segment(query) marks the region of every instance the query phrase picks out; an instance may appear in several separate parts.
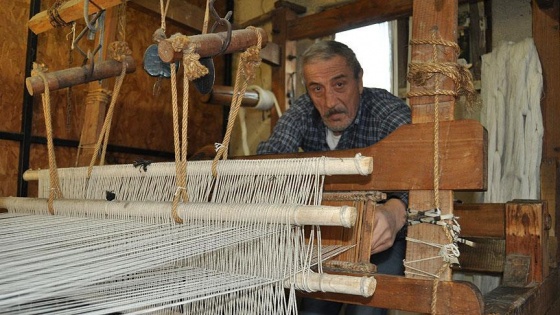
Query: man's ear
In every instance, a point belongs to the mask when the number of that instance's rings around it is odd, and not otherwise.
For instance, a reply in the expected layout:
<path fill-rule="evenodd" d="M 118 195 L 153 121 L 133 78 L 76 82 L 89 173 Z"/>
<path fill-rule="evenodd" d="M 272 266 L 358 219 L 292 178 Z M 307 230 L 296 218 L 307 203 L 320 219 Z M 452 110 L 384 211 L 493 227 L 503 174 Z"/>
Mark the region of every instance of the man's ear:
<path fill-rule="evenodd" d="M 358 78 L 359 92 L 360 96 L 362 94 L 364 86 L 363 85 L 363 70 L 362 68 L 358 74 Z"/>

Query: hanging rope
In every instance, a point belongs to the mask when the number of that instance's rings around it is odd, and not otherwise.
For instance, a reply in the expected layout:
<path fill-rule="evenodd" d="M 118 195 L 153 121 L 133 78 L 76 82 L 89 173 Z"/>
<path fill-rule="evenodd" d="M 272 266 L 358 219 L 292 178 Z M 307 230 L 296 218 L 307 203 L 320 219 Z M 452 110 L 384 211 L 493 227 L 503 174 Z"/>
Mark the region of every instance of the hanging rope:
<path fill-rule="evenodd" d="M 58 10 L 65 1 L 61 0 L 57 0 L 47 11 L 47 12 L 49 19 L 50 24 L 55 28 L 68 26 L 72 24 L 65 21 L 60 17 Z"/>
<path fill-rule="evenodd" d="M 453 48 L 457 54 L 459 50 L 458 45 L 454 42 L 441 40 L 438 35 L 438 29 L 433 29 L 431 39 L 411 40 L 410 45 L 432 45 L 432 61 L 424 62 L 411 62 L 407 80 L 416 86 L 426 86 L 429 80 L 433 79 L 434 83 L 433 89 L 427 89 L 408 93 L 408 97 L 434 96 L 434 122 L 433 139 L 434 143 L 433 160 L 434 209 L 423 213 L 420 219 L 411 219 L 411 212 L 418 216 L 418 211 L 409 210 L 409 224 L 413 224 L 425 222 L 432 223 L 442 226 L 448 241 L 446 245 L 425 242 L 411 238 L 407 238 L 408 241 L 425 244 L 440 249 L 438 256 L 430 257 L 415 261 L 405 262 L 405 266 L 416 272 L 406 272 L 422 276 L 433 277 L 431 309 L 431 314 L 436 314 L 437 306 L 437 293 L 441 276 L 450 265 L 458 263 L 459 250 L 456 244 L 459 239 L 460 228 L 454 216 L 441 219 L 439 187 L 440 182 L 439 133 L 439 115 L 440 95 L 457 97 L 465 95 L 467 110 L 472 110 L 477 102 L 477 93 L 472 82 L 472 76 L 467 67 L 456 63 L 438 61 L 438 48 L 442 46 Z M 432 259 L 442 259 L 442 265 L 435 274 L 413 267 L 412 264 Z M 442 75 L 451 79 L 455 85 L 455 90 L 446 90 L 442 88 Z M 428 217 L 432 217 L 433 221 L 424 221 Z"/>
<path fill-rule="evenodd" d="M 34 62 L 31 74 L 33 76 L 39 76 L 43 81 L 45 87 L 45 91 L 42 95 L 42 102 L 45 119 L 46 132 L 47 136 L 47 144 L 49 168 L 49 174 L 50 188 L 48 202 L 48 209 L 50 214 L 54 215 L 54 209 L 53 205 L 54 199 L 63 198 L 60 186 L 60 181 L 58 175 L 56 160 L 54 149 L 51 112 L 50 95 L 50 91 L 48 81 L 44 73 L 47 69 L 42 65 Z"/>
<path fill-rule="evenodd" d="M 128 47 L 127 42 L 114 42 L 110 44 L 108 54 L 114 59 L 122 63 L 122 69 L 120 74 L 116 80 L 107 114 L 95 147 L 93 155 L 88 168 L 88 179 L 91 175 L 91 173 L 96 162 L 100 152 L 101 152 L 99 165 L 104 165 L 106 150 L 108 143 L 114 109 L 126 72 L 127 64 L 125 59 L 127 55 L 131 55 L 132 51 Z"/>
<path fill-rule="evenodd" d="M 184 77 L 183 83 L 182 119 L 179 127 L 179 108 L 178 104 L 176 67 L 174 63 L 170 63 L 171 73 L 171 85 L 172 95 L 173 117 L 174 143 L 176 171 L 176 191 L 174 195 L 172 206 L 172 216 L 176 223 L 184 223 L 177 213 L 177 209 L 180 201 L 188 202 L 187 185 L 187 178 L 188 126 L 189 88 L 191 81 L 208 74 L 208 69 L 199 62 L 200 56 L 194 52 L 194 48 L 190 45 L 188 37 L 180 34 L 176 34 L 170 37 L 174 51 L 183 51 L 183 56 L 182 60 Z"/>
<path fill-rule="evenodd" d="M 261 61 L 260 57 L 260 53 L 262 42 L 262 38 L 260 32 L 254 27 L 251 26 L 246 29 L 253 29 L 257 35 L 257 45 L 250 47 L 240 55 L 238 66 L 229 116 L 226 131 L 223 142 L 221 144 L 217 144 L 217 153 L 213 161 L 212 168 L 212 172 L 215 178 L 217 175 L 217 164 L 220 159 L 227 160 L 228 148 L 235 121 L 242 103 L 243 96 L 250 81 L 254 80 L 255 74 L 255 69 L 259 67 Z"/>

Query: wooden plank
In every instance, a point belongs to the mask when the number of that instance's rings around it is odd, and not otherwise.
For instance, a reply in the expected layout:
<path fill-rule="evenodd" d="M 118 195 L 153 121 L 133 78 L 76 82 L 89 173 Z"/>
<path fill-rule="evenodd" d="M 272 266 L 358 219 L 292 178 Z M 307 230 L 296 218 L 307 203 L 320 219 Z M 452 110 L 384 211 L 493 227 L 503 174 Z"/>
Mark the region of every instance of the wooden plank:
<path fill-rule="evenodd" d="M 538 53 L 541 64 L 544 84 L 544 89 L 541 99 L 541 106 L 543 114 L 544 129 L 543 146 L 543 159 L 553 158 L 560 159 L 560 124 L 556 123 L 560 120 L 560 45 L 560 32 L 558 32 L 560 11 L 559 2 L 556 0 L 556 5 L 548 9 L 539 9 L 537 1 L 533 1 L 532 9 L 533 25 L 533 37 Z"/>
<path fill-rule="evenodd" d="M 288 23 L 297 18 L 297 12 L 290 8 L 285 6 L 281 6 L 275 9 L 275 13 L 272 18 L 272 32 L 274 35 L 272 41 L 280 47 L 280 66 L 272 67 L 271 74 L 272 90 L 277 99 L 281 112 L 285 112 L 289 106 L 289 98 L 287 97 L 290 86 L 290 77 L 292 73 L 296 73 L 297 63 L 295 56 L 297 56 L 297 51 L 296 42 L 288 38 Z M 271 122 L 271 130 L 275 125 L 279 117 L 277 110 L 273 107 L 270 112 Z M 298 77 L 294 74 L 293 81 Z"/>
<path fill-rule="evenodd" d="M 501 286 L 495 289 L 484 296 L 485 305 L 484 309 L 486 314 L 498 315 L 537 314 L 559 314 L 551 311 L 554 307 L 558 308 L 558 300 L 560 297 L 560 281 L 558 269 L 553 269 L 548 277 L 545 278 L 543 283 L 524 288 L 514 288 Z"/>
<path fill-rule="evenodd" d="M 466 237 L 491 237 L 505 239 L 505 203 L 490 203 L 486 204 L 454 204 L 454 215 L 459 218 L 458 221 L 461 227 L 461 236 Z"/>
<path fill-rule="evenodd" d="M 80 147 L 77 152 L 76 162 L 76 166 L 88 166 L 95 152 L 95 146 L 104 122 L 108 105 L 110 105 L 98 100 L 93 102 L 85 101 L 84 119 L 80 136 Z M 112 8 L 105 11 L 103 39 L 97 38 L 96 43 L 97 45 L 101 39 L 104 44 L 99 53 L 103 59 L 107 60 L 109 44 L 117 40 L 117 29 L 119 17 L 118 18 L 119 10 L 116 8 Z M 93 81 L 88 84 L 88 88 L 89 92 L 101 89 L 113 90 L 114 80 L 112 77 L 101 81 Z"/>
<path fill-rule="evenodd" d="M 84 18 L 84 0 L 70 0 L 62 3 L 62 4 L 58 9 L 58 14 L 62 20 L 68 23 Z M 29 28 L 34 34 L 39 34 L 53 28 L 53 25 L 51 25 L 48 11 L 42 11 L 31 18 L 28 23 Z M 122 3 L 122 0 L 95 0 L 95 2 L 100 8 L 107 9 L 113 7 Z M 98 7 L 89 2 L 88 11 L 90 15 L 99 11 Z"/>
<path fill-rule="evenodd" d="M 292 153 L 287 154 L 262 155 L 243 158 L 298 158 L 322 156 L 333 157 L 352 157 L 358 154 L 373 157 L 374 168 L 372 174 L 367 176 L 327 176 L 325 180 L 325 191 L 361 191 L 368 190 L 399 191 L 433 189 L 432 161 L 433 155 L 433 123 L 405 125 L 401 126 L 387 137 L 370 147 L 337 151 Z M 473 120 L 463 120 L 451 122 L 441 122 L 440 127 L 441 172 L 440 189 L 463 190 L 485 190 L 487 185 L 486 132 L 482 125 L 478 122 Z"/>
<path fill-rule="evenodd" d="M 417 279 L 377 274 L 375 277 L 377 281 L 377 287 L 373 296 L 368 298 L 338 294 L 317 292 L 313 293 L 302 293 L 299 295 L 340 302 L 372 306 L 383 308 L 408 311 L 408 312 L 427 313 L 431 313 L 430 303 L 431 299 L 433 281 L 429 280 Z M 467 314 L 471 315 L 482 314 L 483 310 L 483 298 L 478 289 L 471 283 L 460 281 L 444 281 L 440 283 L 438 291 L 438 301 L 436 309 L 437 314 Z"/>
<path fill-rule="evenodd" d="M 409 16 L 412 11 L 412 0 L 394 0 L 390 1 L 382 0 L 359 0 L 314 14 L 295 19 L 289 22 L 288 31 L 288 40 L 297 40 L 307 38 L 315 38 L 325 36 L 355 28 L 372 24 Z"/>
<path fill-rule="evenodd" d="M 531 257 L 531 264 L 527 283 L 536 282 L 541 282 L 545 279 L 549 271 L 548 246 L 548 231 L 545 225 L 545 219 L 547 215 L 546 203 L 541 201 L 524 201 L 516 200 L 506 204 L 506 255 L 510 255 L 514 254 L 521 255 L 525 255 Z"/>
<path fill-rule="evenodd" d="M 170 1 L 166 17 L 166 20 L 171 21 L 185 28 L 194 33 L 201 33 L 204 21 L 205 10 L 204 9 L 185 1 Z M 160 9 L 160 1 L 148 0 L 128 0 L 131 6 L 142 11 L 148 11 L 161 16 Z"/>
<path fill-rule="evenodd" d="M 504 271 L 505 251 L 505 239 L 489 238 L 477 238 L 469 237 L 468 239 L 474 242 L 476 246 L 472 247 L 464 244 L 459 244 L 460 256 L 459 258 L 460 266 L 453 269 L 462 272 L 468 271 L 481 272 L 502 273 Z"/>
<path fill-rule="evenodd" d="M 418 270 L 431 275 L 437 275 L 439 280 L 451 280 L 451 268 L 443 269 L 444 263 L 439 253 L 440 248 L 427 244 L 450 244 L 445 228 L 424 223 L 409 227 L 408 238 L 414 240 L 420 240 L 425 243 L 407 242 L 406 260 L 411 267 L 406 267 L 407 276 L 418 276 Z M 440 40 L 455 43 L 457 38 L 458 1 L 427 1 L 415 0 L 413 3 L 412 40 Z M 434 121 L 437 114 L 439 121 L 453 120 L 455 98 L 451 96 L 440 96 L 426 96 L 410 97 L 409 102 L 411 106 L 413 124 Z M 435 208 L 438 204 L 442 214 L 453 214 L 453 191 L 439 187 L 438 192 L 440 201 L 435 200 L 434 191 L 410 191 L 409 198 L 409 208 L 416 210 L 427 210 Z M 430 62 L 435 63 L 456 62 L 458 52 L 447 46 L 419 45 L 411 45 L 411 62 L 416 63 Z M 421 87 L 415 82 L 411 82 L 410 92 L 445 90 L 454 90 L 455 86 L 452 80 L 441 74 L 436 74 Z M 437 164 L 441 165 L 446 159 L 443 155 L 445 148 L 439 147 Z M 434 167 L 433 163 L 431 167 L 426 168 L 426 172 L 433 173 Z M 430 149 L 435 150 L 435 144 L 430 145 L 426 144 Z M 448 171 L 442 167 L 439 174 L 443 174 Z M 438 129 L 438 137 L 445 133 Z M 441 300 L 439 294 L 432 299 Z M 437 112 L 435 105 L 437 101 L 439 106 Z M 482 167 L 485 163 L 481 162 L 478 167 Z M 434 182 L 431 189 L 436 189 Z M 469 161 L 469 157 L 462 160 Z M 460 182 L 462 177 L 458 177 Z M 433 158 L 429 160 L 433 162 Z"/>

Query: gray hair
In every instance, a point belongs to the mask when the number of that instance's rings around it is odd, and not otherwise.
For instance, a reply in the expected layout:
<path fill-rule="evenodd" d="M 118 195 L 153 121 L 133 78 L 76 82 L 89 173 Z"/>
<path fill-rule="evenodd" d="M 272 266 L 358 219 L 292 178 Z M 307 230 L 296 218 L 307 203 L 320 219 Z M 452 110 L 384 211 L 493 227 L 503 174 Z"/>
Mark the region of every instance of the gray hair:
<path fill-rule="evenodd" d="M 331 40 L 325 40 L 316 42 L 306 49 L 301 58 L 301 69 L 308 63 L 318 60 L 327 60 L 339 55 L 344 58 L 351 69 L 353 69 L 354 76 L 357 80 L 362 69 L 362 68 L 353 50 L 343 43 Z"/>

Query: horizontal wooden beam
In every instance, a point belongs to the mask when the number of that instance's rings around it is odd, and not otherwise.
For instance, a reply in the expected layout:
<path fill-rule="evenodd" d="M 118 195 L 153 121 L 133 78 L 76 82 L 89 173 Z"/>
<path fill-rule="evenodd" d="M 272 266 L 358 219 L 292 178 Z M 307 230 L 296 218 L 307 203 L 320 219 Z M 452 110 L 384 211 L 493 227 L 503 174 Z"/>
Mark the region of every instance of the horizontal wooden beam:
<path fill-rule="evenodd" d="M 373 157 L 374 169 L 371 175 L 365 176 L 328 176 L 325 180 L 325 191 L 358 191 L 369 190 L 392 191 L 429 190 L 433 189 L 433 123 L 402 125 L 386 138 L 371 146 L 364 148 L 335 151 L 264 155 L 252 158 L 297 158 L 321 156 L 336 157 L 351 157 L 357 154 Z M 440 189 L 449 190 L 485 190 L 487 186 L 487 134 L 484 128 L 479 122 L 472 120 L 459 120 L 440 123 Z"/>
<path fill-rule="evenodd" d="M 201 58 L 219 55 L 226 37 L 226 32 L 219 33 L 212 33 L 188 36 L 188 41 L 195 53 L 199 54 Z M 229 45 L 223 53 L 226 54 L 242 51 L 257 44 L 258 40 L 257 34 L 255 30 L 247 29 L 233 30 L 231 34 L 231 40 Z M 182 60 L 183 55 L 183 51 L 176 51 L 173 47 L 173 38 L 161 40 L 158 44 L 158 54 L 162 61 L 168 63 Z M 260 34 L 263 48 L 268 44 L 268 37 L 266 32 L 261 28 L 256 29 Z"/>
<path fill-rule="evenodd" d="M 485 314 L 507 315 L 520 314 L 559 314 L 552 309 L 555 304 L 560 298 L 560 279 L 558 269 L 553 269 L 543 283 L 539 284 L 535 284 L 529 287 L 522 288 L 514 287 L 507 287 L 501 286 L 495 289 L 484 296 L 485 306 Z"/>
<path fill-rule="evenodd" d="M 84 0 L 68 0 L 70 1 L 63 2 L 60 7 L 55 10 L 62 21 L 69 23 L 84 18 Z M 38 34 L 54 28 L 50 21 L 49 11 L 48 10 L 38 13 L 29 20 L 28 25 L 29 28 L 33 33 Z M 96 7 L 90 0 L 88 7 L 88 12 L 90 15 L 99 11 L 98 5 L 103 9 L 107 9 L 122 3 L 122 0 L 95 0 Z"/>
<path fill-rule="evenodd" d="M 186 1 L 170 1 L 166 17 L 165 19 L 173 22 L 182 27 L 186 28 L 194 33 L 201 33 L 204 21 L 205 10 L 195 5 L 191 4 Z M 145 11 L 152 12 L 160 16 L 160 1 L 148 0 L 129 0 L 132 7 Z"/>
<path fill-rule="evenodd" d="M 505 239 L 505 203 L 489 203 L 487 204 L 454 204 L 454 215 L 459 218 L 458 221 L 461 227 L 461 237 L 484 237 Z"/>
<path fill-rule="evenodd" d="M 81 67 L 77 67 L 51 72 L 45 73 L 49 89 L 51 91 L 94 81 L 118 76 L 121 72 L 123 66 L 121 62 L 113 59 L 109 59 L 95 64 L 91 70 L 91 65 L 86 65 Z M 30 95 L 39 94 L 45 92 L 45 85 L 41 77 L 37 76 L 26 77 L 26 86 Z M 133 73 L 136 69 L 136 64 L 134 60 L 131 56 L 126 56 L 125 60 L 126 73 Z"/>
<path fill-rule="evenodd" d="M 301 293 L 301 295 L 315 298 L 354 304 L 373 306 L 382 308 L 404 310 L 404 311 L 422 313 L 431 313 L 432 290 L 433 280 L 428 280 L 376 274 L 377 287 L 372 297 L 367 298 L 338 294 L 315 292 L 317 293 Z M 482 314 L 484 305 L 482 296 L 477 288 L 471 283 L 459 281 L 444 281 L 439 283 L 438 292 L 438 302 L 436 306 L 436 314 Z"/>
<path fill-rule="evenodd" d="M 288 22 L 288 40 L 296 40 L 308 38 L 315 38 L 329 35 L 355 28 L 377 23 L 385 22 L 399 18 L 410 16 L 412 12 L 412 0 L 359 0 L 354 2 L 314 14 L 302 17 Z"/>

